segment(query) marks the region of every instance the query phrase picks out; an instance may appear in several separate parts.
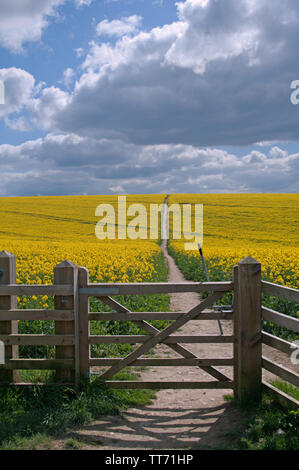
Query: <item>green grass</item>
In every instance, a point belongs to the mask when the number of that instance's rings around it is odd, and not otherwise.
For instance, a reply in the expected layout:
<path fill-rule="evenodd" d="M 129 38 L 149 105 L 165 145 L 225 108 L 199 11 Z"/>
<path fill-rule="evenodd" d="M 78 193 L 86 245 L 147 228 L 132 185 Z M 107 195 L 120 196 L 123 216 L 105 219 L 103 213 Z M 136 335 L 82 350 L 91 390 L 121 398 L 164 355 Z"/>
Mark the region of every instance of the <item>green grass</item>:
<path fill-rule="evenodd" d="M 152 390 L 113 390 L 106 387 L 94 377 L 90 382 L 85 384 L 81 392 L 76 392 L 68 388 L 51 386 L 39 387 L 35 386 L 31 389 L 21 388 L 10 388 L 6 387 L 0 388 L 0 449 L 43 448 L 49 446 L 51 439 L 71 429 L 76 429 L 104 415 L 115 415 L 132 406 L 149 404 L 156 395 Z M 136 379 L 136 374 L 132 375 L 124 370 L 115 377 L 120 380 Z"/>
<path fill-rule="evenodd" d="M 20 377 L 20 382 L 29 383 L 50 383 L 55 381 L 55 371 L 53 370 L 21 370 L 19 371 Z"/>
<path fill-rule="evenodd" d="M 82 442 L 75 438 L 69 438 L 65 443 L 64 448 L 68 450 L 80 450 L 84 444 Z"/>
<path fill-rule="evenodd" d="M 223 396 L 224 401 L 229 402 L 233 401 L 234 399 L 234 398 L 233 394 L 228 394 Z"/>
<path fill-rule="evenodd" d="M 273 386 L 279 389 L 283 392 L 289 395 L 299 401 L 299 388 L 295 387 L 288 383 L 283 381 L 284 380 L 274 380 L 270 382 Z"/>
<path fill-rule="evenodd" d="M 294 411 L 285 409 L 264 393 L 261 403 L 257 407 L 248 409 L 248 422 L 246 431 L 239 441 L 238 448 L 250 450 L 299 450 L 299 410 Z"/>
<path fill-rule="evenodd" d="M 52 441 L 51 437 L 41 433 L 37 433 L 36 435 L 30 438 L 17 437 L 12 440 L 4 442 L 2 446 L 1 445 L 1 450 L 50 450 L 52 447 Z"/>

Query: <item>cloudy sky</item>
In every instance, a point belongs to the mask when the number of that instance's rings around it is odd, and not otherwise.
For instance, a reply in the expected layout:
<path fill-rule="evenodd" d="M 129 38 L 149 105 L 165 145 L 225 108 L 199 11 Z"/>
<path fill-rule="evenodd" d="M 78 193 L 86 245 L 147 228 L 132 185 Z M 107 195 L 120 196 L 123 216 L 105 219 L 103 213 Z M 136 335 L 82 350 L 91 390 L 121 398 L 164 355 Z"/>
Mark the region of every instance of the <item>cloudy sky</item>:
<path fill-rule="evenodd" d="M 299 78 L 299 0 L 187 0 L 176 2 L 171 0 L 0 0 L 0 76 L 5 88 L 5 104 L 0 104 L 0 157 L 1 175 L 0 196 L 198 192 L 298 192 L 299 154 L 299 107 L 291 103 L 291 83 Z"/>

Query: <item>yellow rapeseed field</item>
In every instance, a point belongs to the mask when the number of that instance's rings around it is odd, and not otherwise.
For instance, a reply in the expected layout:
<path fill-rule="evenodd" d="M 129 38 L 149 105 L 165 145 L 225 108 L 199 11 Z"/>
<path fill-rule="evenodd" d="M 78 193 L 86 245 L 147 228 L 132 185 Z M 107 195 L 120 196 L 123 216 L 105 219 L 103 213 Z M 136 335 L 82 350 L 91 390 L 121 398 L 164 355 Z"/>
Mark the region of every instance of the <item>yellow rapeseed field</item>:
<path fill-rule="evenodd" d="M 143 281 L 152 279 L 156 268 L 153 260 L 161 252 L 155 240 L 98 240 L 95 235 L 95 226 L 100 217 L 95 217 L 95 209 L 100 203 L 111 204 L 115 207 L 117 224 L 117 196 L 65 196 L 61 197 L 40 197 L 0 198 L 0 247 L 17 255 L 18 282 L 27 283 L 52 283 L 54 266 L 66 258 L 89 269 L 92 280 L 100 280 L 112 282 Z M 250 255 L 261 261 L 264 277 L 286 285 L 298 287 L 298 261 L 299 241 L 298 218 L 299 194 L 255 194 L 213 195 L 175 194 L 170 196 L 169 203 L 202 203 L 204 207 L 204 253 L 212 270 L 230 275 L 232 266 L 243 257 Z M 148 208 L 150 203 L 162 204 L 165 195 L 136 195 L 127 197 L 127 205 L 134 203 L 142 203 Z M 169 244 L 174 252 L 190 259 L 199 256 L 196 252 L 184 252 L 183 240 L 174 240 Z"/>
<path fill-rule="evenodd" d="M 24 284 L 53 284 L 54 267 L 66 259 L 88 268 L 91 282 L 132 282 L 167 281 L 167 268 L 157 240 L 145 240 L 117 239 L 118 229 L 118 198 L 114 196 L 69 196 L 64 197 L 44 197 L 0 198 L 0 250 L 6 250 L 17 256 L 17 282 Z M 163 311 L 169 309 L 169 296 L 163 295 L 135 296 L 122 297 L 117 300 L 133 310 L 148 311 Z M 101 204 L 110 204 L 115 213 L 115 220 L 110 216 L 108 222 L 116 227 L 116 239 L 99 240 L 96 236 L 95 231 L 96 225 L 106 213 L 95 216 L 96 208 Z M 118 332 L 124 334 L 136 334 L 140 332 L 137 326 L 129 322 L 106 322 L 90 322 L 91 334 L 109 334 Z M 56 328 L 53 321 L 20 321 L 18 325 L 19 333 L 44 334 L 53 334 Z M 18 308 L 23 309 L 42 308 L 54 309 L 54 296 L 18 296 Z M 117 354 L 123 355 L 130 351 L 131 345 L 92 345 L 92 355 L 96 357 L 109 356 Z M 149 204 L 162 204 L 166 195 L 150 196 L 127 196 L 127 208 L 133 204 L 143 204 L 150 215 Z M 53 347 L 21 346 L 19 352 L 22 357 L 53 357 Z M 103 305 L 99 300 L 90 298 L 90 311 L 107 310 L 107 306 Z M 127 226 L 137 213 L 127 218 L 123 227 Z M 145 222 L 149 231 L 149 221 Z"/>
<path fill-rule="evenodd" d="M 277 283 L 298 288 L 299 280 L 298 258 L 299 250 L 299 231 L 298 227 L 299 211 L 299 194 L 210 194 L 199 195 L 189 194 L 176 194 L 169 197 L 169 204 L 182 203 L 203 204 L 204 222 L 203 251 L 209 265 L 210 273 L 212 277 L 230 278 L 233 265 L 243 258 L 249 255 L 259 260 L 262 264 L 263 277 Z M 188 252 L 184 250 L 184 240 L 172 240 L 171 247 L 174 255 L 189 264 L 194 258 L 198 258 L 199 254 L 194 251 Z"/>
<path fill-rule="evenodd" d="M 100 217 L 95 217 L 95 209 L 100 204 L 112 204 L 115 209 L 117 224 L 117 205 L 118 201 L 116 196 L 66 196 L 62 197 L 38 197 L 0 198 L 0 250 L 7 250 L 17 256 L 17 282 L 22 283 L 53 283 L 53 269 L 57 264 L 66 259 L 89 269 L 91 280 L 115 282 L 144 281 L 153 279 L 157 277 L 155 271 L 157 267 L 155 262 L 161 251 L 156 240 L 98 240 L 95 235 L 95 226 Z M 147 209 L 150 203 L 162 204 L 166 195 L 150 196 L 144 195 L 127 196 L 127 205 L 134 203 L 143 203 Z"/>

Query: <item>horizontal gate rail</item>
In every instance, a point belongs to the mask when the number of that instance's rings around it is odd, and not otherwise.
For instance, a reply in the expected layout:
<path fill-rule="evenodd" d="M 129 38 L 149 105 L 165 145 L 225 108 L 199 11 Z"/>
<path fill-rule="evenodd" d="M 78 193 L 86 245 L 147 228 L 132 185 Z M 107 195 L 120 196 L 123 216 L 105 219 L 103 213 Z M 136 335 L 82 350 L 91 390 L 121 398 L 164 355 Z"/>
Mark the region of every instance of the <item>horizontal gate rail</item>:
<path fill-rule="evenodd" d="M 37 334 L 33 335 L 29 334 L 11 334 L 9 335 L 0 335 L 0 340 L 6 345 L 75 345 L 75 335 L 49 335 Z"/>
<path fill-rule="evenodd" d="M 139 312 L 117 313 L 109 313 L 103 312 L 99 313 L 95 313 L 91 312 L 93 313 L 89 313 L 89 321 L 120 321 L 127 320 L 133 321 L 146 320 L 175 320 L 184 314 L 187 314 L 187 312 Z M 202 312 L 199 316 L 194 318 L 193 320 L 229 320 L 233 319 L 233 313 L 207 312 Z"/>
<path fill-rule="evenodd" d="M 299 319 L 283 314 L 271 309 L 264 307 L 262 307 L 262 316 L 264 320 L 271 322 L 283 327 L 287 328 L 296 332 L 299 332 Z"/>
<path fill-rule="evenodd" d="M 32 310 L 26 309 L 13 309 L 11 310 L 0 310 L 0 321 L 22 320 L 26 321 L 37 320 L 42 320 L 65 321 L 74 321 L 74 312 L 71 310 L 54 310 L 36 309 Z"/>
<path fill-rule="evenodd" d="M 233 283 L 229 282 L 206 282 L 198 283 L 194 282 L 178 283 L 163 283 L 155 282 L 153 283 L 128 283 L 118 284 L 96 283 L 90 284 L 84 288 L 79 288 L 79 294 L 97 297 L 115 295 L 146 295 L 162 293 L 173 293 L 196 292 L 208 291 L 217 292 L 225 292 L 233 290 Z"/>
<path fill-rule="evenodd" d="M 74 359 L 9 359 L 4 365 L 0 365 L 0 370 L 10 370 L 14 369 L 19 370 L 26 369 L 45 370 L 49 370 L 56 369 L 54 370 L 66 369 L 70 369 L 70 370 L 74 368 Z"/>
<path fill-rule="evenodd" d="M 293 346 L 293 344 L 285 340 L 270 334 L 264 331 L 262 331 L 262 339 L 263 343 L 273 348 L 275 348 L 279 350 L 284 353 L 289 354 L 291 353 Z"/>
<path fill-rule="evenodd" d="M 286 299 L 286 300 L 295 302 L 299 303 L 299 291 L 296 289 L 280 285 L 265 281 L 262 281 L 262 292 L 269 295 Z"/>
<path fill-rule="evenodd" d="M 275 398 L 282 406 L 296 410 L 299 408 L 299 401 L 283 392 L 272 385 L 264 381 L 263 380 L 262 384 L 264 391 L 269 395 Z"/>
<path fill-rule="evenodd" d="M 292 371 L 284 367 L 273 362 L 267 358 L 263 356 L 262 359 L 262 365 L 265 369 L 283 379 L 296 386 L 297 387 L 299 387 L 299 375 Z"/>
<path fill-rule="evenodd" d="M 141 358 L 136 360 L 129 365 L 134 366 L 197 366 L 231 366 L 234 362 L 233 358 L 226 358 L 204 359 L 186 359 L 180 358 L 176 359 L 169 359 L 155 358 L 145 359 Z M 117 363 L 122 359 L 116 358 L 91 358 L 88 363 L 92 366 L 112 366 Z"/>
<path fill-rule="evenodd" d="M 66 284 L 64 285 L 33 285 L 12 284 L 8 285 L 0 285 L 0 296 L 13 296 L 46 295 L 50 296 L 55 295 L 61 295 L 63 296 L 74 295 L 74 286 Z"/>
<path fill-rule="evenodd" d="M 163 340 L 162 344 L 191 343 L 233 343 L 234 337 L 232 336 L 188 336 L 172 335 Z M 148 335 L 108 335 L 99 335 L 97 336 L 89 336 L 89 344 L 97 344 L 106 343 L 110 344 L 117 343 L 121 344 L 140 343 L 144 343 L 152 337 Z"/>
<path fill-rule="evenodd" d="M 233 382 L 227 381 L 213 381 L 207 382 L 203 381 L 199 382 L 194 381 L 190 382 L 181 382 L 177 381 L 173 382 L 151 381 L 153 382 L 145 381 L 106 381 L 105 385 L 110 388 L 123 389 L 157 389 L 155 390 L 164 389 L 233 389 Z"/>

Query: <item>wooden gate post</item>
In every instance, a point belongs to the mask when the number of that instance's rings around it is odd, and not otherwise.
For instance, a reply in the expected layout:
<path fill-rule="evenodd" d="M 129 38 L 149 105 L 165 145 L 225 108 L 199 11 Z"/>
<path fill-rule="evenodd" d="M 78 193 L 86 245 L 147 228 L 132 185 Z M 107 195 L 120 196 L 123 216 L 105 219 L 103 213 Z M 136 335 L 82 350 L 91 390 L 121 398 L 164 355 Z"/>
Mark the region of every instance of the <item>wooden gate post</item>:
<path fill-rule="evenodd" d="M 239 328 L 238 302 L 239 285 L 238 282 L 238 265 L 233 266 L 233 282 L 234 286 L 233 295 L 233 333 L 234 337 L 233 352 L 234 362 L 233 371 L 234 395 L 235 399 L 238 399 L 239 389 L 239 344 L 238 340 Z"/>
<path fill-rule="evenodd" d="M 256 260 L 249 256 L 238 263 L 238 284 L 236 330 L 236 337 L 237 361 L 236 370 L 238 375 L 237 380 L 237 398 L 242 402 L 248 402 L 257 401 L 261 398 L 262 378 L 262 355 L 261 332 L 261 264 Z"/>
<path fill-rule="evenodd" d="M 6 251 L 0 251 L 0 285 L 16 284 L 16 257 Z M 14 334 L 18 333 L 18 321 L 0 321 L 0 335 Z M 7 310 L 16 309 L 17 305 L 17 300 L 16 296 L 0 296 L 0 310 Z M 13 370 L 0 370 L 0 381 L 12 383 L 18 381 L 18 372 Z M 17 358 L 18 354 L 18 346 L 5 346 L 5 362 L 12 358 Z"/>
<path fill-rule="evenodd" d="M 54 284 L 58 284 L 61 285 L 66 284 L 74 286 L 74 294 L 69 296 L 55 295 L 55 309 L 60 310 L 74 310 L 74 319 L 76 314 L 75 312 L 77 293 L 76 293 L 78 274 L 78 269 L 77 265 L 67 260 L 57 265 L 54 269 Z M 74 362 L 74 367 L 71 369 L 67 369 L 61 368 L 56 371 L 56 379 L 58 382 L 75 383 L 75 346 L 56 346 L 56 359 L 72 359 Z M 70 335 L 75 335 L 75 321 L 63 321 L 55 321 L 55 334 Z"/>
<path fill-rule="evenodd" d="M 81 381 L 86 380 L 89 376 L 89 369 L 90 347 L 88 338 L 89 336 L 89 296 L 79 294 L 78 309 L 78 318 L 79 326 L 78 330 L 79 336 L 79 377 Z M 79 267 L 78 284 L 78 288 L 87 288 L 89 281 L 89 274 L 88 270 L 84 267 Z"/>

